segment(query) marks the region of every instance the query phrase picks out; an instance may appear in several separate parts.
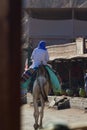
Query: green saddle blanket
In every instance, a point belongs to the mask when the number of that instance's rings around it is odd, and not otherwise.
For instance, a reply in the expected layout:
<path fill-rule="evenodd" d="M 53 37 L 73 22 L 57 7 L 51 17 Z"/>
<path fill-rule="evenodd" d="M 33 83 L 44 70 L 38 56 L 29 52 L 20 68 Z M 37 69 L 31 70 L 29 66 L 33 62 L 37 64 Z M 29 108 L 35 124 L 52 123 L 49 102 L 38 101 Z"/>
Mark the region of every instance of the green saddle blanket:
<path fill-rule="evenodd" d="M 31 81 L 31 76 L 30 78 L 25 81 L 26 82 L 21 83 L 21 89 L 28 89 L 28 87 Z"/>
<path fill-rule="evenodd" d="M 52 87 L 54 94 L 56 92 L 60 92 L 61 88 L 58 77 L 56 75 L 51 68 L 47 65 L 45 67 L 49 74 Z M 33 79 L 31 75 L 25 82 L 21 83 L 21 88 L 24 89 L 28 89 L 30 83 L 33 82 L 34 82 L 34 81 L 36 77 L 35 75 Z M 33 72 L 36 73 L 38 71 Z"/>
<path fill-rule="evenodd" d="M 50 79 L 52 86 L 54 92 L 60 92 L 61 88 L 60 83 L 58 78 L 51 68 L 49 66 L 45 66 L 49 74 L 50 78 Z"/>
<path fill-rule="evenodd" d="M 32 81 L 32 83 L 35 81 L 36 77 L 37 70 L 33 69 L 33 73 L 32 71 L 31 73 L 32 70 L 28 70 L 24 73 L 22 77 L 24 81 L 22 82 L 21 83 L 21 89 L 28 89 L 28 88 Z"/>

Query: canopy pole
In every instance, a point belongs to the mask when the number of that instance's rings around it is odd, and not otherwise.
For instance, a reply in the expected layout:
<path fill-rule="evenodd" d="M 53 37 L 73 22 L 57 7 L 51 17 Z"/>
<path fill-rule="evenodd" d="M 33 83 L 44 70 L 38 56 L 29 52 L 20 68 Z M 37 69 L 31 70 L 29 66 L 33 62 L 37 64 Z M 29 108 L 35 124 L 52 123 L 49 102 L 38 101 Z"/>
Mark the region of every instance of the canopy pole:
<path fill-rule="evenodd" d="M 69 60 L 69 87 L 71 90 L 71 62 Z"/>
<path fill-rule="evenodd" d="M 73 34 L 72 38 L 74 41 L 74 33 L 75 32 L 74 28 L 75 30 L 74 25 L 74 8 L 72 8 L 72 30 Z"/>

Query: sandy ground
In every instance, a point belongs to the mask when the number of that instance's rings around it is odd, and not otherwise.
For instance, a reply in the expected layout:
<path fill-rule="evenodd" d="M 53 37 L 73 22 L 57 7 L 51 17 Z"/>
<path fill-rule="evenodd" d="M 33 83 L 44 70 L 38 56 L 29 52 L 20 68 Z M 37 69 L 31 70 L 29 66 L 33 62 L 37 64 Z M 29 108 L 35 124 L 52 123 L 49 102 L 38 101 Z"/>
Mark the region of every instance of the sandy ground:
<path fill-rule="evenodd" d="M 48 108 L 48 106 L 46 106 L 45 109 L 43 122 L 43 126 L 44 126 L 49 123 L 52 122 L 59 122 L 57 121 L 62 120 L 66 122 L 67 124 L 79 122 L 86 122 L 87 120 L 87 113 L 83 110 L 71 108 L 70 109 L 58 110 L 55 108 Z M 21 130 L 31 130 L 35 129 L 33 127 L 34 122 L 33 113 L 33 106 L 29 105 L 29 103 L 26 104 L 21 106 Z"/>

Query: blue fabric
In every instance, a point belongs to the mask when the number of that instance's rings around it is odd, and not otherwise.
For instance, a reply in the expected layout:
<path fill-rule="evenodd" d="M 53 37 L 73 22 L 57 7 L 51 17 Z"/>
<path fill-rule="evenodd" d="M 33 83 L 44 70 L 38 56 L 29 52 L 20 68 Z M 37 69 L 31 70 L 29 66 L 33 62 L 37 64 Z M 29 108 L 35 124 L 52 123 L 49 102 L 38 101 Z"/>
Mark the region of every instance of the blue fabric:
<path fill-rule="evenodd" d="M 36 68 L 32 70 L 27 70 L 25 73 L 24 72 L 22 76 L 21 89 L 28 89 L 29 85 L 33 79 L 33 83 L 36 77 L 36 72 L 37 68 Z"/>
<path fill-rule="evenodd" d="M 57 76 L 56 75 L 50 67 L 46 65 L 45 67 L 47 70 L 49 74 L 52 86 L 54 92 L 60 92 L 61 91 L 61 87 Z"/>
<path fill-rule="evenodd" d="M 30 78 L 25 81 L 26 82 L 21 83 L 21 89 L 28 89 L 29 83 L 31 82 L 31 78 Z"/>
<path fill-rule="evenodd" d="M 38 45 L 38 49 L 48 50 L 46 48 L 46 42 L 44 41 L 40 41 Z"/>

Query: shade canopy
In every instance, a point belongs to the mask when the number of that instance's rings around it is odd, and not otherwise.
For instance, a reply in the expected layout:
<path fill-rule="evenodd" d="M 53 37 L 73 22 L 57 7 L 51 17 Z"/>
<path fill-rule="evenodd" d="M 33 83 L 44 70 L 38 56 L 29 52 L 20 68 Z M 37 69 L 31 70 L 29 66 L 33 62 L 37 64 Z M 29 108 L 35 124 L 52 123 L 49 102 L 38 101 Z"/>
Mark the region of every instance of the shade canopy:
<path fill-rule="evenodd" d="M 28 13 L 30 17 L 38 19 L 43 19 L 56 20 L 71 19 L 86 20 L 87 20 L 87 8 L 26 8 L 26 10 Z"/>

